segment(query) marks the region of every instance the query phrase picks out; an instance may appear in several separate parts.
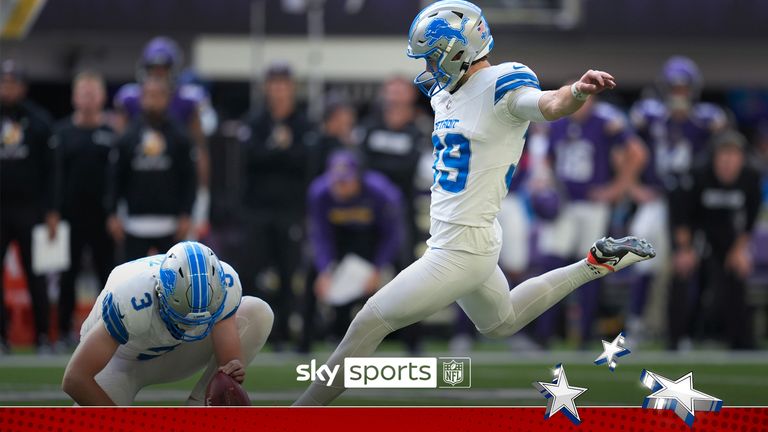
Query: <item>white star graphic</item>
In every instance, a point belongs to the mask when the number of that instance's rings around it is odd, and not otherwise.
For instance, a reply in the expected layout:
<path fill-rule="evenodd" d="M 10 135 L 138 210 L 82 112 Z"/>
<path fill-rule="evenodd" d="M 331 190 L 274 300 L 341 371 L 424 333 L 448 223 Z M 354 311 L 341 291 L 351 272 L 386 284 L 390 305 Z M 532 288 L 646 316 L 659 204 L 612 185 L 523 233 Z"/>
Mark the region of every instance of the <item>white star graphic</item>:
<path fill-rule="evenodd" d="M 696 410 L 718 412 L 722 407 L 722 400 L 694 389 L 693 384 L 693 376 L 692 372 L 674 381 L 644 369 L 641 375 L 641 382 L 654 392 L 645 398 L 643 408 L 662 409 L 672 409 L 689 426 L 693 425 Z"/>
<path fill-rule="evenodd" d="M 550 418 L 559 411 L 563 409 L 563 414 L 567 416 L 573 423 L 578 425 L 581 421 L 574 401 L 576 397 L 588 390 L 585 388 L 573 387 L 569 385 L 565 371 L 562 364 L 557 364 L 554 371 L 555 377 L 552 383 L 544 382 L 534 382 L 533 386 L 548 399 L 547 409 L 545 413 L 545 418 Z"/>
<path fill-rule="evenodd" d="M 611 371 L 614 371 L 616 367 L 618 358 L 630 354 L 630 350 L 624 347 L 625 340 L 623 331 L 611 342 L 608 342 L 602 339 L 603 348 L 603 352 L 594 362 L 594 364 L 599 365 L 607 363 Z"/>

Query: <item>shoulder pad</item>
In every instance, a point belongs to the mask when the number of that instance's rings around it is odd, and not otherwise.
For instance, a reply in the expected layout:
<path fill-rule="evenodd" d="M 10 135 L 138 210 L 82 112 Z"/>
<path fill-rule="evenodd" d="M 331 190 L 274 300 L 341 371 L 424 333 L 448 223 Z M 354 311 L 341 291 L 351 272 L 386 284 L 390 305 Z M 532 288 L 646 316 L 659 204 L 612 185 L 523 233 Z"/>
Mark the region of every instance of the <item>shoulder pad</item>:
<path fill-rule="evenodd" d="M 178 88 L 178 94 L 181 99 L 191 102 L 196 103 L 200 103 L 207 99 L 207 93 L 204 88 L 198 85 L 194 84 L 184 84 Z"/>
<path fill-rule="evenodd" d="M 692 110 L 692 116 L 694 120 L 704 125 L 708 128 L 714 130 L 723 127 L 727 122 L 727 118 L 725 113 L 722 108 L 714 104 L 708 103 L 697 103 Z"/>
<path fill-rule="evenodd" d="M 141 90 L 140 86 L 136 83 L 129 83 L 121 86 L 115 95 L 113 103 L 117 107 L 124 107 L 127 101 L 132 100 L 139 100 L 141 95 Z"/>
<path fill-rule="evenodd" d="M 640 127 L 644 127 L 649 123 L 655 119 L 663 118 L 667 113 L 665 105 L 660 101 L 656 99 L 642 99 L 634 104 L 630 110 L 630 119 L 635 126 Z"/>
<path fill-rule="evenodd" d="M 242 286 L 237 272 L 228 263 L 221 261 L 222 268 L 224 275 L 224 287 L 227 291 L 227 294 L 225 308 L 222 314 L 222 320 L 228 318 L 237 311 L 242 298 Z"/>
<path fill-rule="evenodd" d="M 627 123 L 625 114 L 617 107 L 608 103 L 602 102 L 595 103 L 594 111 L 595 115 L 605 121 L 611 129 L 622 129 L 626 127 Z"/>
<path fill-rule="evenodd" d="M 124 322 L 125 316 L 121 310 L 119 302 L 115 297 L 114 293 L 110 292 L 104 298 L 102 302 L 102 319 L 104 322 L 106 328 L 112 337 L 120 344 L 124 344 L 128 342 L 129 338 L 129 334 Z"/>
<path fill-rule="evenodd" d="M 509 92 L 525 86 L 540 89 L 540 85 L 537 77 L 531 69 L 521 63 L 509 62 L 501 64 L 496 67 L 497 73 L 494 89 L 494 104 L 499 102 L 503 98 L 505 94 Z"/>

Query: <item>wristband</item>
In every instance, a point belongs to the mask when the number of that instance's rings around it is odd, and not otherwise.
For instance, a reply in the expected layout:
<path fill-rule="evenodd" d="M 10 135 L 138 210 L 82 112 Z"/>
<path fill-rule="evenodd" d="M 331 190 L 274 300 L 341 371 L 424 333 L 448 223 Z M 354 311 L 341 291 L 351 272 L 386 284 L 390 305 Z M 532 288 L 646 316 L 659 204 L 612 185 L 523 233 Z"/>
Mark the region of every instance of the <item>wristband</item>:
<path fill-rule="evenodd" d="M 588 94 L 583 93 L 577 89 L 576 82 L 575 82 L 571 85 L 570 89 L 573 96 L 577 101 L 585 101 L 589 98 Z"/>

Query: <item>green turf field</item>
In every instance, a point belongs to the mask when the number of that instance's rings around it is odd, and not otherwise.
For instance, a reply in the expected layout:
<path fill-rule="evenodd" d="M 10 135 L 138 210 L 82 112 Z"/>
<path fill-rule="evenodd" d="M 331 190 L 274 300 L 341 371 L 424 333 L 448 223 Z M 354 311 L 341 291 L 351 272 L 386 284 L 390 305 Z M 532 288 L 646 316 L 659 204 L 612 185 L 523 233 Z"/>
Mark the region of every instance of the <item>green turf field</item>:
<path fill-rule="evenodd" d="M 695 351 L 680 355 L 661 352 L 634 353 L 622 359 L 614 373 L 605 366 L 596 366 L 590 363 L 600 352 L 557 352 L 520 355 L 499 350 L 470 353 L 472 360 L 472 389 L 350 389 L 335 405 L 545 405 L 545 401 L 531 385 L 532 381 L 550 381 L 552 367 L 560 361 L 564 364 L 571 385 L 589 388 L 579 399 L 580 405 L 618 405 L 639 406 L 649 391 L 640 384 L 639 378 L 643 367 L 674 380 L 693 370 L 696 389 L 722 399 L 726 406 L 745 405 L 768 405 L 768 352 L 758 352 L 737 354 L 714 351 Z M 67 356 L 39 358 L 29 354 L 0 358 L 0 405 L 71 405 L 59 386 Z M 296 381 L 296 364 L 309 362 L 309 357 L 286 354 L 263 353 L 249 368 L 245 386 L 255 405 L 278 406 L 291 404 L 307 384 Z M 144 405 L 180 405 L 197 379 L 192 377 L 184 381 L 148 387 L 139 394 L 137 403 Z M 383 355 L 398 356 L 404 353 L 384 349 Z M 313 355 L 321 363 L 328 356 L 326 352 Z M 439 357 L 446 354 L 425 350 Z"/>

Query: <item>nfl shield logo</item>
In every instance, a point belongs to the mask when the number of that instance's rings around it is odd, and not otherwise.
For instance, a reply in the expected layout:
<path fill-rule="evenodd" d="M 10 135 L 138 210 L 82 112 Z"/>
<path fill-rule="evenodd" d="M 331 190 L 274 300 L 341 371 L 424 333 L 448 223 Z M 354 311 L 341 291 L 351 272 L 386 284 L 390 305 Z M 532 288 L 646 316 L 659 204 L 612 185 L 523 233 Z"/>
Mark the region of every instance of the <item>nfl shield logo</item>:
<path fill-rule="evenodd" d="M 449 385 L 454 386 L 463 382 L 464 378 L 464 372 L 463 363 L 455 360 L 451 360 L 450 362 L 443 362 L 443 381 Z"/>

